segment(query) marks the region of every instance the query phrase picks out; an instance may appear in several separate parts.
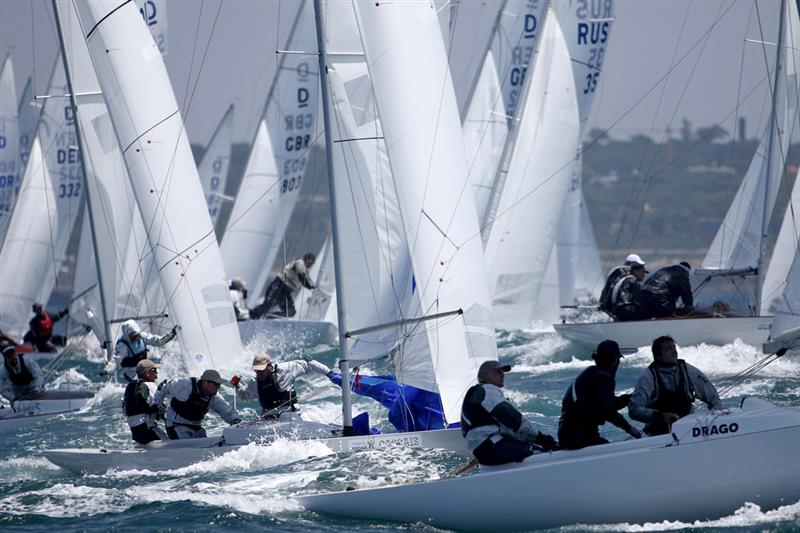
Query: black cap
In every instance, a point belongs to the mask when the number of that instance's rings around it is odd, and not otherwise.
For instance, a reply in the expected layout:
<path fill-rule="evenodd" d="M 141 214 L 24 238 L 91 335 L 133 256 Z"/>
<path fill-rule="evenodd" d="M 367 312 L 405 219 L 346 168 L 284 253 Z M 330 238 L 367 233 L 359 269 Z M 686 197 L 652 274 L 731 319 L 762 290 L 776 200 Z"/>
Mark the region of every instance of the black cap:
<path fill-rule="evenodd" d="M 502 370 L 504 372 L 509 372 L 513 368 L 509 364 L 503 365 L 497 361 L 491 360 L 485 362 L 480 365 L 478 372 L 478 377 L 479 381 L 490 372 L 498 370 Z"/>
<path fill-rule="evenodd" d="M 683 261 L 679 263 L 679 264 L 688 270 L 692 271 L 691 270 L 691 266 L 688 262 L 684 261 Z"/>
<path fill-rule="evenodd" d="M 612 340 L 605 340 L 598 344 L 594 356 L 595 360 L 599 358 L 605 359 L 615 357 L 623 358 L 624 357 L 621 352 L 618 343 Z"/>

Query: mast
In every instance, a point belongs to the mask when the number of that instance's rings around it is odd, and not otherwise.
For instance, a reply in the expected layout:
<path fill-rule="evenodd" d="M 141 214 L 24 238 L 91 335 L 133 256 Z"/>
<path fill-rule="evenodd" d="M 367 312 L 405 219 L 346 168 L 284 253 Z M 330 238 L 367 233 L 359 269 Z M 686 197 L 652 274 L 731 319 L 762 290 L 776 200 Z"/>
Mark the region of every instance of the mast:
<path fill-rule="evenodd" d="M 780 1 L 779 30 L 776 51 L 776 57 L 772 90 L 772 96 L 767 147 L 767 157 L 765 173 L 766 177 L 764 188 L 762 223 L 755 282 L 755 300 L 753 310 L 753 315 L 759 315 L 763 288 L 762 286 L 764 274 L 767 232 L 770 216 L 769 204 L 770 190 L 770 178 L 772 170 L 772 157 L 774 145 L 775 130 L 777 126 L 776 111 L 777 88 L 782 68 L 781 60 L 783 49 L 786 1 Z"/>
<path fill-rule="evenodd" d="M 347 330 L 345 308 L 345 297 L 346 293 L 343 288 L 343 275 L 340 260 L 341 246 L 337 215 L 333 157 L 332 126 L 328 96 L 329 92 L 326 66 L 327 62 L 324 27 L 323 12 L 321 0 L 314 0 L 315 20 L 316 24 L 319 62 L 319 72 L 325 133 L 326 161 L 331 200 L 330 204 L 332 224 L 333 252 L 334 273 L 337 292 L 337 310 L 339 337 L 339 365 L 342 378 L 342 400 L 343 436 L 353 435 L 350 382 L 348 341 L 344 334 Z"/>
<path fill-rule="evenodd" d="M 112 352 L 111 339 L 109 323 L 109 316 L 107 311 L 103 279 L 100 263 L 100 256 L 97 242 L 91 197 L 86 176 L 86 168 L 81 130 L 78 117 L 78 108 L 74 90 L 72 86 L 72 80 L 62 29 L 57 0 L 51 0 L 53 8 L 61 52 L 62 61 L 70 100 L 70 104 L 73 110 L 74 126 L 76 133 L 76 139 L 84 186 L 86 191 L 85 200 L 87 208 L 95 259 L 95 265 L 97 272 L 101 311 L 103 315 L 103 333 L 105 338 L 103 343 L 105 362 L 107 363 L 111 360 Z"/>

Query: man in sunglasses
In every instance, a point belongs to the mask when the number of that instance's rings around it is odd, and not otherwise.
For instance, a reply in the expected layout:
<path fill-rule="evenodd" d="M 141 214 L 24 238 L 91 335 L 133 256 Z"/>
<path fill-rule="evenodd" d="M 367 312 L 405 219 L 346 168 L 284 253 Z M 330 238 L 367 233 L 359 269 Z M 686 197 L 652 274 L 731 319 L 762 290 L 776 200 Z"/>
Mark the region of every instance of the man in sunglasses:
<path fill-rule="evenodd" d="M 163 408 L 154 399 L 156 391 L 157 369 L 161 366 L 148 359 L 143 359 L 136 366 L 137 377 L 128 383 L 124 394 L 123 403 L 123 410 L 127 418 L 133 440 L 140 444 L 146 444 L 155 440 L 166 440 L 166 435 L 157 423 L 158 418 L 163 418 Z"/>

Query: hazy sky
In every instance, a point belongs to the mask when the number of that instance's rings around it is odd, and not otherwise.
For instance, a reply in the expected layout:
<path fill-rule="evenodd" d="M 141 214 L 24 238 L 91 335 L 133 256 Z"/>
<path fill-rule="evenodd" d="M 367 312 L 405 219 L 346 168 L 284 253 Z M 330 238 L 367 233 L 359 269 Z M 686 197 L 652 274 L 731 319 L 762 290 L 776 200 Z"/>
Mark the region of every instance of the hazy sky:
<path fill-rule="evenodd" d="M 721 123 L 731 132 L 737 114 L 748 119 L 747 136 L 755 137 L 765 116 L 766 88 L 766 62 L 774 62 L 775 46 L 744 41 L 748 39 L 775 43 L 777 36 L 778 0 L 699 0 L 616 0 L 615 20 L 592 120 L 595 127 L 611 128 L 611 136 L 624 137 L 640 132 L 659 139 L 668 126 L 676 133 L 684 116 L 697 125 Z M 250 141 L 277 65 L 276 49 L 282 48 L 297 5 L 296 0 L 270 1 L 242 0 L 173 0 L 169 5 L 169 52 L 166 61 L 178 101 L 181 103 L 191 142 L 205 144 L 229 103 L 236 102 L 234 138 Z M 49 0 L 0 0 L 0 53 L 10 50 L 14 59 L 18 97 L 28 76 L 34 75 L 36 94 L 43 92 L 56 52 L 56 37 Z M 460 99 L 467 93 L 500 3 L 495 1 L 462 0 L 459 5 L 451 54 L 454 83 Z"/>

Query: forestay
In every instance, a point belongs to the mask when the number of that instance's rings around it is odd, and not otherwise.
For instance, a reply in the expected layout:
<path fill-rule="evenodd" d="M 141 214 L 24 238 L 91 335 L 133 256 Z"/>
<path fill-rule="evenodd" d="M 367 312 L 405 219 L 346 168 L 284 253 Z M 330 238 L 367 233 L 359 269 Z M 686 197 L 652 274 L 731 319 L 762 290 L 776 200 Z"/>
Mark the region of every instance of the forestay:
<path fill-rule="evenodd" d="M 425 321 L 424 328 L 446 421 L 451 424 L 459 419 L 462 400 L 468 386 L 475 381 L 477 369 L 483 361 L 497 357 L 479 230 L 468 178 L 458 112 L 435 8 L 429 1 L 395 3 L 357 3 L 365 52 L 393 177 L 414 274 L 413 288 L 420 304 L 407 315 L 416 317 L 462 309 L 463 315 Z"/>
<path fill-rule="evenodd" d="M 198 171 L 206 197 L 209 213 L 212 223 L 216 227 L 219 216 L 223 203 L 231 154 L 232 136 L 232 128 L 234 105 L 230 104 L 223 117 L 212 135 L 205 152 L 198 166 Z"/>
<path fill-rule="evenodd" d="M 259 130 L 222 242 L 222 251 L 227 271 L 230 275 L 244 279 L 250 293 L 260 298 L 264 293 L 270 273 L 307 172 L 312 170 L 309 164 L 310 150 L 316 139 L 316 128 L 319 87 L 318 70 L 316 57 L 317 49 L 313 7 L 310 1 L 304 1 L 298 12 L 288 43 L 288 51 L 297 53 L 281 54 L 276 77 L 266 102 L 263 118 L 271 139 L 272 161 L 266 156 L 266 147 L 260 144 L 259 137 L 264 137 Z"/>
<path fill-rule="evenodd" d="M 19 137 L 16 92 L 13 64 L 9 54 L 5 60 L 0 71 L 0 244 L 1 246 L 8 225 L 16 194 L 19 177 Z"/>
<path fill-rule="evenodd" d="M 161 57 L 134 4 L 130 2 L 84 0 L 78 4 L 78 12 L 89 49 L 142 216 L 172 317 L 182 328 L 179 333 L 185 362 L 190 372 L 197 373 L 207 368 L 238 368 L 244 363 L 241 343 L 227 287 L 227 282 L 215 236 L 178 107 Z"/>
<path fill-rule="evenodd" d="M 496 323 L 505 328 L 524 328 L 530 324 L 546 268 L 552 251 L 564 201 L 572 178 L 575 161 L 575 149 L 579 140 L 579 122 L 572 68 L 563 35 L 555 18 L 548 15 L 540 41 L 539 50 L 521 114 L 515 149 L 508 164 L 508 172 L 486 245 L 486 259 L 493 291 L 493 307 Z M 530 228 L 536 229 L 535 239 L 531 239 Z"/>

